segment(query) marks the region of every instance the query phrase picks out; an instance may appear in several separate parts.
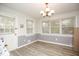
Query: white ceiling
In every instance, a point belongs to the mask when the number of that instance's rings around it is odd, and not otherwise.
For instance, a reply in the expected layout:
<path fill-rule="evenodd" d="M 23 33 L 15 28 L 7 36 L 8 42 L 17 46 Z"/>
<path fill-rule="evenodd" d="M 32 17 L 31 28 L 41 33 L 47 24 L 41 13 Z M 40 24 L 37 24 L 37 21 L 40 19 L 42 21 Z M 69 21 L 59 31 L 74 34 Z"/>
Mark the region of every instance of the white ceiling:
<path fill-rule="evenodd" d="M 32 18 L 38 19 L 42 17 L 40 14 L 40 11 L 46 6 L 42 3 L 2 3 L 4 4 L 0 4 L 6 6 L 13 9 L 24 13 L 28 15 L 29 16 L 34 17 Z M 52 9 L 55 10 L 55 14 L 61 13 L 72 12 L 70 11 L 75 11 L 79 10 L 79 4 L 77 3 L 49 3 L 49 7 L 52 11 Z"/>

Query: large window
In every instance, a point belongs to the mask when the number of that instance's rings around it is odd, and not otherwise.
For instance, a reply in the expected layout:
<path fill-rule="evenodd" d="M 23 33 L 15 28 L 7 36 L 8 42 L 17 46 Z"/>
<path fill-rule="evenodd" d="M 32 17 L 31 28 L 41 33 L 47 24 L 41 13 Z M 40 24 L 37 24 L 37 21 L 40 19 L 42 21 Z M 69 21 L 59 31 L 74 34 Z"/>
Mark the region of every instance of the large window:
<path fill-rule="evenodd" d="M 60 25 L 59 20 L 53 20 L 55 21 L 51 21 L 51 33 L 59 33 L 60 31 Z"/>
<path fill-rule="evenodd" d="M 49 33 L 49 21 L 43 21 L 42 24 L 42 32 L 45 33 Z"/>
<path fill-rule="evenodd" d="M 33 32 L 33 25 L 34 25 L 32 20 L 27 20 L 26 23 L 26 27 L 27 25 L 26 29 L 28 34 L 34 33 Z"/>
<path fill-rule="evenodd" d="M 74 30 L 75 22 L 75 17 L 70 17 L 72 18 L 67 18 L 59 20 L 54 20 L 46 21 L 42 21 L 42 32 L 44 33 L 57 34 L 65 35 L 69 35 L 73 34 Z"/>
<path fill-rule="evenodd" d="M 0 34 L 7 33 L 14 33 L 14 29 L 15 19 L 10 17 L 0 15 Z"/>
<path fill-rule="evenodd" d="M 74 26 L 74 22 L 75 24 L 74 18 L 70 18 L 62 20 L 62 34 L 73 34 Z"/>

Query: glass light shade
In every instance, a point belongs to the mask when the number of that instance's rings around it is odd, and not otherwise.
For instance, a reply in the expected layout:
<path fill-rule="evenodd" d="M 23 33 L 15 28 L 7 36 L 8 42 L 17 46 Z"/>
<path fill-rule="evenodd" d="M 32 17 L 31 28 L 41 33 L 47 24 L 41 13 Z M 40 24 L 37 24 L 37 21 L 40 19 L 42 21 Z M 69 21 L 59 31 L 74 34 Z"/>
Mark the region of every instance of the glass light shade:
<path fill-rule="evenodd" d="M 53 10 L 49 10 L 51 9 L 47 7 L 45 10 L 40 12 L 41 15 L 44 16 L 50 16 L 56 12 Z"/>
<path fill-rule="evenodd" d="M 48 12 L 51 10 L 48 8 L 46 8 L 45 11 Z"/>
<path fill-rule="evenodd" d="M 40 14 L 43 14 L 44 12 L 45 11 L 41 11 Z"/>
<path fill-rule="evenodd" d="M 49 11 L 48 16 L 51 16 L 51 13 Z"/>
<path fill-rule="evenodd" d="M 46 16 L 46 13 L 43 13 L 43 16 Z"/>

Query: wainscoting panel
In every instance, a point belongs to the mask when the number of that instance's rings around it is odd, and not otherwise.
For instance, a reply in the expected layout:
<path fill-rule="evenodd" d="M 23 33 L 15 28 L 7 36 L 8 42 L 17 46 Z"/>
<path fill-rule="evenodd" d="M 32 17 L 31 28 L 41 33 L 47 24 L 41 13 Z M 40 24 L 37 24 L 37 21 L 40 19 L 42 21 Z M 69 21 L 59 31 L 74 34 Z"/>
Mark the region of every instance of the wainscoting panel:
<path fill-rule="evenodd" d="M 19 36 L 18 39 L 18 47 L 20 47 L 21 46 L 29 43 L 36 40 L 37 39 L 35 35 L 31 35 L 33 36 Z"/>
<path fill-rule="evenodd" d="M 20 47 L 21 46 L 29 43 L 36 40 L 38 41 L 41 40 L 45 41 L 58 43 L 72 47 L 72 39 L 74 38 L 67 36 L 69 37 L 65 36 L 61 36 L 51 35 L 46 35 L 38 34 L 34 34 L 36 35 L 28 36 L 19 36 L 18 39 L 18 47 Z"/>
<path fill-rule="evenodd" d="M 46 35 L 42 35 L 40 36 L 41 38 L 40 39 L 45 41 L 49 41 L 52 42 L 59 43 L 67 45 L 72 46 L 72 37 L 59 36 Z"/>

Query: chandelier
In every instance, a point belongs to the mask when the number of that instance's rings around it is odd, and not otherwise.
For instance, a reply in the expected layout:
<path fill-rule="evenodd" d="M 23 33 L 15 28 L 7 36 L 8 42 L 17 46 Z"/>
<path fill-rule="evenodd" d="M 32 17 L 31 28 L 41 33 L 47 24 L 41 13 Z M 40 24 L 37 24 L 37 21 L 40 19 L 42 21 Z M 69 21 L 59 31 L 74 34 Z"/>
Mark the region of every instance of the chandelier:
<path fill-rule="evenodd" d="M 45 3 L 45 10 L 43 10 L 39 13 L 44 17 L 48 16 L 52 16 L 55 12 L 54 10 L 50 10 L 50 8 L 48 8 L 48 3 Z"/>

